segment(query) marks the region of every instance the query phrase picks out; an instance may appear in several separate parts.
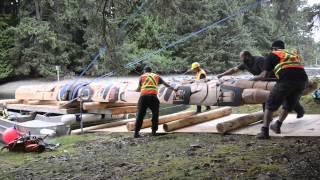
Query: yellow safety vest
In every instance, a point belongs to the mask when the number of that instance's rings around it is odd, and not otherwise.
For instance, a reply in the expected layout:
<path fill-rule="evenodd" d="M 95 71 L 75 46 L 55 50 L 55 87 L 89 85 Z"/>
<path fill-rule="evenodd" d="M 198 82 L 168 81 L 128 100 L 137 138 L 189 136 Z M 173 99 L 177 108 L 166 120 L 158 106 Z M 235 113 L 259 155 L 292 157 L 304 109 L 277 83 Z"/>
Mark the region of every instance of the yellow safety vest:
<path fill-rule="evenodd" d="M 288 51 L 284 49 L 280 49 L 272 52 L 274 54 L 280 59 L 279 63 L 275 66 L 274 71 L 275 74 L 278 79 L 279 77 L 279 72 L 283 69 L 288 69 L 293 68 L 304 69 L 304 65 L 303 60 L 298 54 L 296 50 Z"/>
<path fill-rule="evenodd" d="M 200 80 L 201 75 L 204 75 L 206 78 L 206 72 L 204 70 L 200 68 L 200 70 L 201 71 L 197 72 L 196 76 L 196 80 Z"/>

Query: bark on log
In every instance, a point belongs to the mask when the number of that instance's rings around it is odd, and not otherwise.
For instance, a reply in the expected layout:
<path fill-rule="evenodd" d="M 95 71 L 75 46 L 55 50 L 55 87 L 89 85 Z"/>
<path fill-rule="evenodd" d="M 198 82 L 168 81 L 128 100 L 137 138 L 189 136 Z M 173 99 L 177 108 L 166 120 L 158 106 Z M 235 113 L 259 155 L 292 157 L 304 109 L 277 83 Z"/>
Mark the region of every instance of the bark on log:
<path fill-rule="evenodd" d="M 168 123 L 163 125 L 164 130 L 167 132 L 171 131 L 185 127 L 204 122 L 212 120 L 229 115 L 231 114 L 232 110 L 232 108 L 230 107 L 225 107 L 217 109 L 216 109 L 206 112 L 187 117 L 179 120 Z"/>
<path fill-rule="evenodd" d="M 157 124 L 164 124 L 170 122 L 187 117 L 192 115 L 195 113 L 192 111 L 182 111 L 184 112 L 180 112 L 163 116 L 159 117 L 159 123 Z M 152 126 L 152 122 L 150 118 L 148 119 L 146 119 L 143 121 L 142 128 L 147 128 Z M 128 131 L 133 131 L 135 128 L 135 122 L 129 122 L 128 124 L 127 122 L 127 127 Z"/>

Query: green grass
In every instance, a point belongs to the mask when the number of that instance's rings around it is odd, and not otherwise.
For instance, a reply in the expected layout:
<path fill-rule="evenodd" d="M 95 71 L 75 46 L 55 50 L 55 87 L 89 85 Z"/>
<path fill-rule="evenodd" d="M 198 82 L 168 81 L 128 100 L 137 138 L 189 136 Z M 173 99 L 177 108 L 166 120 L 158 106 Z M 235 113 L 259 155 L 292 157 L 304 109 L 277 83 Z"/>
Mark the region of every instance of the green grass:
<path fill-rule="evenodd" d="M 41 157 L 52 156 L 61 154 L 66 153 L 72 153 L 77 149 L 76 144 L 78 143 L 87 141 L 95 139 L 95 135 L 85 134 L 87 135 L 82 135 L 74 136 L 76 135 L 68 136 L 64 136 L 50 139 L 46 140 L 46 142 L 51 143 L 58 143 L 61 145 L 56 150 L 52 151 L 47 151 L 43 153 L 39 154 L 35 153 L 24 153 L 8 152 L 8 150 L 6 150 L 0 151 L 0 162 L 3 163 L 14 166 L 17 166 L 34 159 L 37 159 Z"/>

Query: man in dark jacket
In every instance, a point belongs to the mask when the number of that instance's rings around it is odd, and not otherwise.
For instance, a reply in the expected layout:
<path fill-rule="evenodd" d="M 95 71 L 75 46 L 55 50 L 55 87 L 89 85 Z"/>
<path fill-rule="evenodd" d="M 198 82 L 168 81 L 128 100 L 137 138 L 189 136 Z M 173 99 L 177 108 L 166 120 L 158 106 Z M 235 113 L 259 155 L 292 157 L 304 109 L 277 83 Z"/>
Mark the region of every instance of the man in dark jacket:
<path fill-rule="evenodd" d="M 226 75 L 231 75 L 237 73 L 237 72 L 246 70 L 252 74 L 255 75 L 259 75 L 264 69 L 264 65 L 265 61 L 264 57 L 260 56 L 252 56 L 252 54 L 248 51 L 245 50 L 241 52 L 240 55 L 241 64 L 240 64 L 237 66 L 230 69 L 229 69 L 223 73 L 217 75 L 218 78 L 220 78 Z"/>
<path fill-rule="evenodd" d="M 265 113 L 264 112 L 263 126 L 260 133 L 257 136 L 258 139 L 270 139 L 269 132 L 269 126 L 273 116 L 273 112 L 275 111 L 282 105 L 283 110 L 280 115 L 278 120 L 273 124 L 270 127 L 275 133 L 281 133 L 280 129 L 283 121 L 285 120 L 289 112 L 292 111 L 296 104 L 297 104 L 302 93 L 305 88 L 308 78 L 306 72 L 305 72 L 302 58 L 298 55 L 297 51 L 289 51 L 285 49 L 285 45 L 283 41 L 278 40 L 272 43 L 272 52 L 266 57 L 265 72 L 274 72 L 278 80 L 276 84 L 272 90 L 268 98 Z"/>

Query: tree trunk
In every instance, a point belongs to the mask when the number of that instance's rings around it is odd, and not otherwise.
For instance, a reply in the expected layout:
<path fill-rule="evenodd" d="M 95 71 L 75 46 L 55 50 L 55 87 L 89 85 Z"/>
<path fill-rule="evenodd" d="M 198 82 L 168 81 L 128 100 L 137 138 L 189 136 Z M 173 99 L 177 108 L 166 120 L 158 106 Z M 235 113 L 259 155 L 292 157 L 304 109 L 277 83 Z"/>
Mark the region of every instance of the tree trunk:
<path fill-rule="evenodd" d="M 35 5 L 36 17 L 37 20 L 41 20 L 40 6 L 39 2 L 40 4 L 39 0 L 34 0 Z"/>

